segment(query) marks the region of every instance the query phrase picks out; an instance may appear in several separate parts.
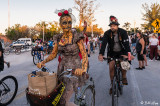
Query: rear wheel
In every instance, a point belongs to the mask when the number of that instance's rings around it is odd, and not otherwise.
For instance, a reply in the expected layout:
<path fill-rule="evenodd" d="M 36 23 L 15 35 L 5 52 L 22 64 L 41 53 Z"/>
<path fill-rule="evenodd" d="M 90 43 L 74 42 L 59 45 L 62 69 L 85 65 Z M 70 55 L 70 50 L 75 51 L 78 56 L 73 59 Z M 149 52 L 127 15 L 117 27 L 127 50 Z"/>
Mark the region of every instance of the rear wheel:
<path fill-rule="evenodd" d="M 34 55 L 33 58 L 33 62 L 36 66 L 38 62 L 39 64 L 39 59 L 37 55 Z"/>
<path fill-rule="evenodd" d="M 134 56 L 136 56 L 136 49 L 133 49 L 132 54 Z"/>
<path fill-rule="evenodd" d="M 10 53 L 10 51 L 8 50 L 4 50 L 4 54 L 7 55 L 11 54 Z"/>
<path fill-rule="evenodd" d="M 82 101 L 80 106 L 95 106 L 95 92 L 94 87 L 90 86 L 88 86 L 85 90 L 82 96 L 82 98 L 85 100 Z"/>
<path fill-rule="evenodd" d="M 15 49 L 15 54 L 17 55 L 21 54 L 21 49 Z"/>
<path fill-rule="evenodd" d="M 7 76 L 3 78 L 0 82 L 0 106 L 5 106 L 11 103 L 15 97 L 17 93 L 18 87 L 18 83 L 15 77 L 11 76 Z"/>
<path fill-rule="evenodd" d="M 112 106 L 118 106 L 118 95 L 119 97 L 118 90 L 118 84 L 116 78 L 117 77 L 114 77 L 112 85 Z"/>

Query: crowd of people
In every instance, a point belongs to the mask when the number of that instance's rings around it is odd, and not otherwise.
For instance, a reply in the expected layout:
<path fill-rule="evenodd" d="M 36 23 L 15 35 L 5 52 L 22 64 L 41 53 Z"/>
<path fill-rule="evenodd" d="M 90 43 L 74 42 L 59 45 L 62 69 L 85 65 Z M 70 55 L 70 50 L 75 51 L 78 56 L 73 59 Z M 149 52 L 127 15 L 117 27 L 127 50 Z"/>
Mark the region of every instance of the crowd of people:
<path fill-rule="evenodd" d="M 96 47 L 99 47 L 99 55 L 98 57 L 99 61 L 103 61 L 106 47 L 107 47 L 107 57 L 110 58 L 121 58 L 121 56 L 130 60 L 128 61 L 130 61 L 135 58 L 133 57 L 135 56 L 129 55 L 133 49 L 135 49 L 137 54 L 137 58 L 139 62 L 139 66 L 136 70 L 141 70 L 145 69 L 145 66 L 147 66 L 147 56 L 149 56 L 150 60 L 148 61 L 155 61 L 160 60 L 160 35 L 159 38 L 156 34 L 152 33 L 148 35 L 138 32 L 135 34 L 128 36 L 127 31 L 119 27 L 118 19 L 114 16 L 110 16 L 109 21 L 110 19 L 109 27 L 110 25 L 110 29 L 105 32 L 103 38 L 102 36 L 98 36 L 92 37 L 89 39 L 85 32 L 86 32 L 87 26 L 87 22 L 84 21 L 84 28 L 82 32 L 81 33 L 75 32 L 77 31 L 72 31 L 72 22 L 74 17 L 73 16 L 69 10 L 61 10 L 59 11 L 61 12 L 57 13 L 60 18 L 60 26 L 63 30 L 63 34 L 55 35 L 54 38 L 47 42 L 42 42 L 42 40 L 36 40 L 35 42 L 35 46 L 38 47 L 39 51 L 43 51 L 45 50 L 43 49 L 48 47 L 52 51 L 50 55 L 44 60 L 37 64 L 37 68 L 41 68 L 46 65 L 44 64 L 56 58 L 57 54 L 59 55 L 61 59 L 59 61 L 57 73 L 57 75 L 59 75 L 63 72 L 68 70 L 69 69 L 75 69 L 74 74 L 74 75 L 79 77 L 77 81 L 73 81 L 73 79 L 69 79 L 74 82 L 72 84 L 68 82 L 61 79 L 64 83 L 66 88 L 60 100 L 60 104 L 62 105 L 71 106 L 76 106 L 75 104 L 69 101 L 72 96 L 73 92 L 75 92 L 75 87 L 77 83 L 79 85 L 77 86 L 82 86 L 85 80 L 82 75 L 83 73 L 87 72 L 89 65 L 88 57 L 90 57 L 92 52 L 94 53 Z M 113 60 L 109 60 L 108 58 L 111 86 L 112 84 L 114 75 L 115 61 Z M 122 81 L 123 85 L 128 85 L 127 76 L 126 77 L 127 70 L 123 69 L 122 70 Z M 0 62 L 5 62 L 3 58 L 3 50 L 0 44 Z M 112 85 L 109 91 L 109 94 L 112 94 Z M 2 70 L 4 69 L 0 69 L 0 71 Z"/>
<path fill-rule="evenodd" d="M 148 33 L 144 33 L 138 32 L 135 34 L 133 34 L 129 36 L 130 40 L 130 44 L 132 52 L 134 52 L 134 50 L 136 50 L 137 56 L 137 58 L 139 62 L 139 67 L 135 69 L 140 70 L 146 69 L 145 68 L 145 66 L 148 66 L 148 61 L 156 61 L 160 60 L 160 36 L 158 36 L 158 34 L 152 32 Z M 147 62 L 147 57 L 149 57 L 149 59 Z"/>

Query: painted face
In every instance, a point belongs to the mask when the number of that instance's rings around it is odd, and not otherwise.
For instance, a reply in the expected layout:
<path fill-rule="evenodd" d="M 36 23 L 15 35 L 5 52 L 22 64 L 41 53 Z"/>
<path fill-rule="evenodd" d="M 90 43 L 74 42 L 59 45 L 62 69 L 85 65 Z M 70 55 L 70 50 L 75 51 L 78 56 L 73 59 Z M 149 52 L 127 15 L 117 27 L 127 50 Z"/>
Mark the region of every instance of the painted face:
<path fill-rule="evenodd" d="M 110 26 L 112 32 L 116 32 L 118 30 L 118 26 L 113 24 Z"/>
<path fill-rule="evenodd" d="M 67 16 L 63 16 L 65 17 L 62 17 L 60 24 L 60 25 L 64 32 L 67 32 L 71 30 L 72 26 L 72 21 L 71 17 Z"/>

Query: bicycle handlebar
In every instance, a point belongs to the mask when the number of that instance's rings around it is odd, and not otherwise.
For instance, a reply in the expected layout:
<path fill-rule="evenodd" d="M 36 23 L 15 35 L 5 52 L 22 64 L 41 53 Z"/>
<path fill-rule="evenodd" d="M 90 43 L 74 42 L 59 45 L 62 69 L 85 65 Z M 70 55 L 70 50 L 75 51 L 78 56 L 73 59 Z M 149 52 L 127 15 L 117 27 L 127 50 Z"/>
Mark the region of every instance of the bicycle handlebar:
<path fill-rule="evenodd" d="M 114 58 L 116 57 L 111 58 L 107 57 L 103 57 L 104 62 L 105 61 L 110 60 L 120 61 L 121 60 L 128 61 L 128 58 L 124 58 L 123 56 L 120 56 L 120 58 Z"/>

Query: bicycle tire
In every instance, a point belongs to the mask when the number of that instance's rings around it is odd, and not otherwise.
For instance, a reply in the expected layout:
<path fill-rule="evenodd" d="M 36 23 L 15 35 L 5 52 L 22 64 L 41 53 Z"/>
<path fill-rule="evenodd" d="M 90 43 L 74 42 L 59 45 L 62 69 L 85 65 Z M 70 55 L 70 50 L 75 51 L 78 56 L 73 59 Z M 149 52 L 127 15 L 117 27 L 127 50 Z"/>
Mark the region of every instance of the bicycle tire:
<path fill-rule="evenodd" d="M 85 101 L 85 103 L 83 103 L 83 105 L 80 105 L 80 106 L 95 106 L 95 90 L 93 86 L 89 86 L 84 90 L 84 92 L 82 93 L 83 95 L 82 97 L 84 97 L 85 96 L 85 100 L 86 100 L 87 97 L 86 97 L 86 94 L 85 94 L 87 90 L 90 90 L 93 95 L 92 98 L 94 98 L 92 99 L 92 104 L 91 105 L 88 105 L 86 104 L 86 101 Z M 90 96 L 91 94 L 88 95 L 90 98 L 91 96 Z M 87 102 L 89 102 L 88 100 Z M 85 104 L 85 105 L 84 105 Z"/>
<path fill-rule="evenodd" d="M 21 54 L 21 50 L 19 49 L 15 49 L 15 54 L 17 55 Z"/>
<path fill-rule="evenodd" d="M 123 89 L 122 76 L 122 72 L 120 70 L 119 73 L 120 71 L 119 76 L 119 92 L 121 96 L 123 93 Z"/>
<path fill-rule="evenodd" d="M 135 55 L 136 57 L 136 49 L 134 49 L 132 53 L 134 57 Z"/>
<path fill-rule="evenodd" d="M 114 77 L 112 85 L 112 106 L 118 106 L 118 86 L 116 77 Z"/>
<path fill-rule="evenodd" d="M 10 53 L 10 51 L 9 50 L 5 50 L 4 53 L 5 55 L 9 55 Z"/>
<path fill-rule="evenodd" d="M 34 55 L 33 57 L 33 61 L 34 65 L 38 65 L 36 64 L 39 63 L 39 59 L 38 59 L 37 55 Z M 36 61 L 37 59 L 37 63 Z"/>
<path fill-rule="evenodd" d="M 15 97 L 17 93 L 18 89 L 18 84 L 17 79 L 13 76 L 7 76 L 3 78 L 0 80 L 4 83 L 5 80 L 10 78 L 11 79 L 15 82 L 15 90 L 13 94 L 13 95 L 9 101 L 5 103 L 1 103 L 1 100 L 0 102 L 0 106 L 5 106 L 11 103 Z M 2 84 L 1 82 L 0 86 Z M 5 84 L 7 85 L 6 82 Z M 0 94 L 0 96 L 1 96 L 1 95 Z"/>
<path fill-rule="evenodd" d="M 34 52 L 35 51 L 31 50 L 31 56 L 34 56 Z"/>

